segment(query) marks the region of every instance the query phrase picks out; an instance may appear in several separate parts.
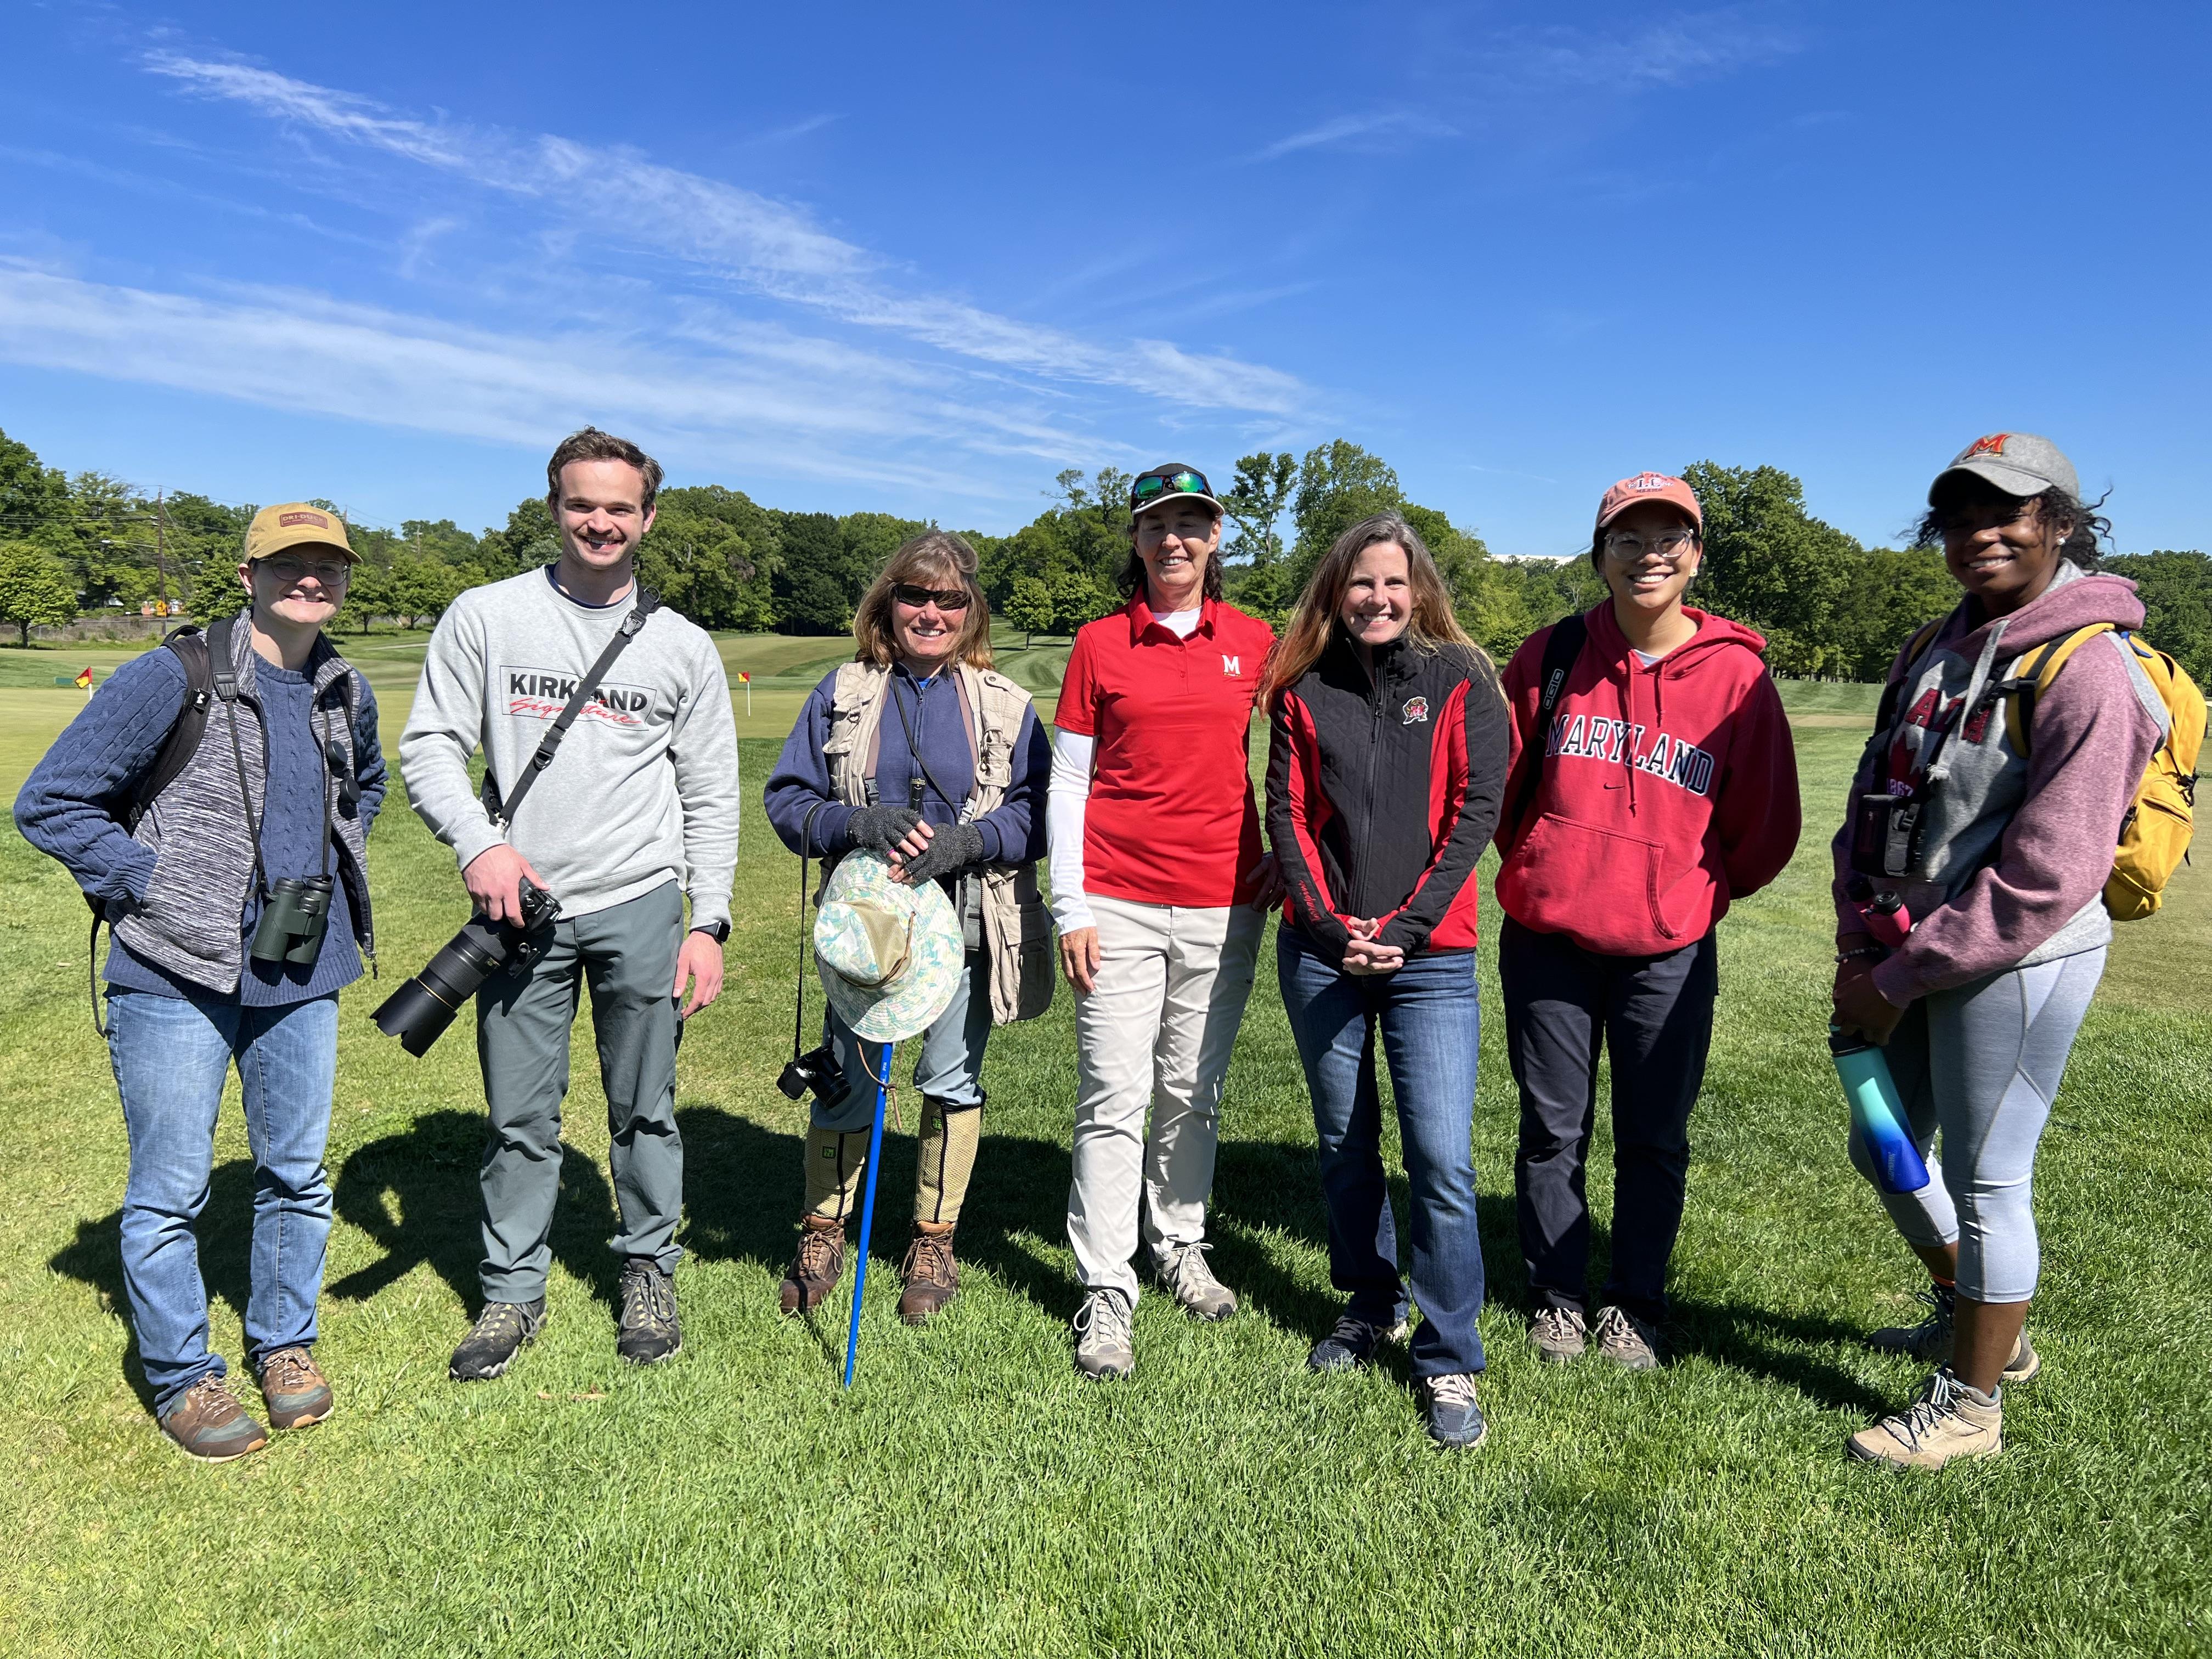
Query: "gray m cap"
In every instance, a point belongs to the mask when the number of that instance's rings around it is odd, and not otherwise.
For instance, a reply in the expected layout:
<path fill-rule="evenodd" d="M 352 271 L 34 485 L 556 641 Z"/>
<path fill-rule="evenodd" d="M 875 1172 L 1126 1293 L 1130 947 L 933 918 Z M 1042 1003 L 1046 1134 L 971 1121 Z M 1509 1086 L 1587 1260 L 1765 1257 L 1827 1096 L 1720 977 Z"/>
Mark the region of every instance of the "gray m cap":
<path fill-rule="evenodd" d="M 2075 468 L 2055 444 L 2043 436 L 2021 433 L 1997 433 L 1981 437 L 1958 454 L 1930 485 L 1929 501 L 1933 505 L 1936 491 L 1952 475 L 1962 472 L 1979 477 L 2008 495 L 2022 497 L 2036 496 L 2056 486 L 2076 501 L 2081 499 Z"/>

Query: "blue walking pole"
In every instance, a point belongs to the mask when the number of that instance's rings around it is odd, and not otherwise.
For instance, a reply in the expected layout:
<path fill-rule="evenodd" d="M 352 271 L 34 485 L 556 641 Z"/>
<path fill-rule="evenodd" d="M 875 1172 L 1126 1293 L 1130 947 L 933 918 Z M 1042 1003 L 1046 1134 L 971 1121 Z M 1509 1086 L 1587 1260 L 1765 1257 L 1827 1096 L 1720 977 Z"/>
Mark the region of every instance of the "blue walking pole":
<path fill-rule="evenodd" d="M 849 1388 L 854 1376 L 865 1279 L 867 1268 L 882 1134 L 893 1060 L 894 1044 L 885 1043 L 879 1048 L 879 1067 L 871 1067 L 877 1085 L 877 1097 L 866 1163 L 863 1207 L 842 1386 Z"/>

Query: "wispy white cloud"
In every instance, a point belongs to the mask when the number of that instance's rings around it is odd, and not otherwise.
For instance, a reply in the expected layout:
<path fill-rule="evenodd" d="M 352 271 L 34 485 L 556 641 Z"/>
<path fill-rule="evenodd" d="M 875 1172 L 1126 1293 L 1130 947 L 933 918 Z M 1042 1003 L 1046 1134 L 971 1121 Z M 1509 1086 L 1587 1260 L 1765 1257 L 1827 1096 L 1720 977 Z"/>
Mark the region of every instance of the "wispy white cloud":
<path fill-rule="evenodd" d="M 904 291 L 887 279 L 890 261 L 825 229 L 804 210 L 732 185 L 661 165 L 629 150 L 589 147 L 552 135 L 521 137 L 408 117 L 357 94 L 313 85 L 255 66 L 161 52 L 148 59 L 155 72 L 295 126 L 448 173 L 484 189 L 542 202 L 572 225 L 617 226 L 629 240 L 770 299 L 816 310 L 848 325 L 885 331 L 957 356 L 1042 377 L 1126 388 L 1166 403 L 1289 416 L 1309 400 L 1295 375 L 1224 356 L 1188 352 L 1167 340 L 1100 341 L 992 312 L 953 296 Z"/>
<path fill-rule="evenodd" d="M 1802 33 L 1765 9 L 1735 6 L 1663 16 L 1629 30 L 1607 33 L 1565 24 L 1505 31 L 1491 36 L 1482 52 L 1488 79 L 1504 82 L 1521 90 L 1538 91 L 1563 85 L 1679 86 L 1717 77 L 1784 58 L 1803 49 Z"/>
<path fill-rule="evenodd" d="M 1367 114 L 1341 116 L 1278 140 L 1243 158 L 1249 163 L 1265 163 L 1310 149 L 1346 147 L 1379 148 L 1387 141 L 1456 137 L 1457 130 L 1447 123 L 1419 112 L 1404 110 Z"/>

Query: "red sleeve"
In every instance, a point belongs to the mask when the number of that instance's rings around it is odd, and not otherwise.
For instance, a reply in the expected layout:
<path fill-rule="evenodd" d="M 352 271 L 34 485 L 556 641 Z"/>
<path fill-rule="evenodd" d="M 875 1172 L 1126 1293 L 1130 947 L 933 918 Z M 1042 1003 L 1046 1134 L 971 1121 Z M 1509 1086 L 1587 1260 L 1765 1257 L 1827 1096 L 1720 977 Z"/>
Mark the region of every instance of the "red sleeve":
<path fill-rule="evenodd" d="M 1527 733 L 1533 731 L 1540 705 L 1540 692 L 1536 682 L 1551 629 L 1548 626 L 1532 635 L 1515 653 L 1501 682 L 1510 718 L 1507 720 L 1505 769 L 1493 839 L 1502 855 L 1507 853 L 1515 833 L 1514 813 L 1523 783 L 1522 763 L 1528 743 Z"/>
<path fill-rule="evenodd" d="M 1095 700 L 1097 690 L 1093 639 L 1089 627 L 1078 631 L 1066 664 L 1053 721 L 1058 728 L 1082 736 L 1096 738 Z"/>
<path fill-rule="evenodd" d="M 1319 784 L 1319 749 L 1310 715 L 1301 701 L 1287 690 L 1280 693 L 1270 724 L 1270 744 L 1267 780 L 1267 806 L 1269 842 L 1289 889 L 1291 911 L 1321 954 L 1339 966 L 1351 936 L 1328 890 L 1315 833 L 1330 811 Z"/>
<path fill-rule="evenodd" d="M 1769 884 L 1789 863 L 1802 829 L 1802 806 L 1794 745 L 1785 711 L 1770 675 L 1761 671 L 1735 711 L 1727 770 L 1719 785 L 1714 817 L 1730 899 L 1746 897 Z"/>

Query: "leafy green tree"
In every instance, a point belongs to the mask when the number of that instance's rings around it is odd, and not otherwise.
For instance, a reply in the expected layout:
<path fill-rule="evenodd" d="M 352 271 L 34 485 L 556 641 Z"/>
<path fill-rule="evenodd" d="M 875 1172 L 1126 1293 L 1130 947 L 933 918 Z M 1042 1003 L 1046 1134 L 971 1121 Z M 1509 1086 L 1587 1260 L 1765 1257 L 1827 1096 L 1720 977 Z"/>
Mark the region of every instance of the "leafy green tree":
<path fill-rule="evenodd" d="M 355 564 L 338 622 L 341 625 L 354 624 L 365 636 L 374 617 L 398 614 L 392 593 L 392 581 L 389 568 L 365 559 Z"/>
<path fill-rule="evenodd" d="M 1855 538 L 1808 514 L 1799 479 L 1774 467 L 1729 468 L 1703 460 L 1684 469 L 1681 476 L 1696 490 L 1705 514 L 1705 555 L 1691 601 L 1758 629 L 1768 640 L 1766 660 L 1778 676 L 1812 677 L 1842 671 L 1844 653 L 1836 635 L 1837 611 L 1863 550 Z"/>
<path fill-rule="evenodd" d="M 1836 606 L 1830 628 L 1830 641 L 1837 653 L 1829 670 L 1851 680 L 1874 682 L 1883 680 L 1898 650 L 1921 624 L 1948 612 L 1958 603 L 1961 591 L 1945 567 L 1941 554 L 1931 549 L 1893 550 L 1885 548 L 1869 550 L 1850 562 L 1844 592 Z"/>
<path fill-rule="evenodd" d="M 2201 688 L 2212 688 L 2212 559 L 2201 552 L 2167 550 L 2145 555 L 2111 557 L 2101 562 L 2104 570 L 2133 580 L 2148 611 L 2142 634 L 2147 642 L 2174 657 Z"/>
<path fill-rule="evenodd" d="M 560 554 L 559 535 L 550 510 L 541 495 L 522 500 L 510 513 L 505 527 L 484 530 L 477 538 L 476 558 L 490 580 L 497 580 L 556 561 Z"/>
<path fill-rule="evenodd" d="M 799 635 L 836 635 L 849 628 L 852 607 L 864 585 L 848 579 L 847 550 L 837 519 L 826 514 L 779 513 L 776 516 L 782 554 L 781 566 L 775 578 L 775 630 Z"/>
<path fill-rule="evenodd" d="M 1273 453 L 1262 451 L 1238 459 L 1234 484 L 1222 499 L 1224 512 L 1236 528 L 1236 534 L 1224 551 L 1224 559 L 1248 561 L 1257 568 L 1279 562 L 1285 552 L 1279 528 L 1298 477 L 1297 458 L 1291 452 Z"/>
<path fill-rule="evenodd" d="M 1048 583 L 1056 627 L 1069 635 L 1086 623 L 1105 615 L 1115 607 L 1115 599 L 1091 576 L 1078 571 L 1065 569 L 1055 572 Z"/>
<path fill-rule="evenodd" d="M 1055 617 L 1053 593 L 1044 582 L 1030 576 L 1022 576 L 1014 580 L 1012 596 L 1005 611 L 1009 621 L 1025 630 L 1025 644 L 1033 644 L 1036 633 L 1051 629 Z"/>
<path fill-rule="evenodd" d="M 1341 438 L 1310 450 L 1300 463 L 1297 490 L 1292 507 L 1297 534 L 1288 586 L 1293 595 L 1303 589 L 1313 569 L 1336 537 L 1359 520 L 1376 513 L 1404 507 L 1405 498 L 1396 473 L 1382 459 Z"/>
<path fill-rule="evenodd" d="M 76 589 L 60 563 L 42 548 L 21 541 L 0 544 L 0 621 L 19 628 L 19 643 L 27 648 L 32 627 L 60 625 L 73 619 L 77 613 Z"/>
<path fill-rule="evenodd" d="M 74 512 L 64 473 L 42 465 L 33 450 L 0 432 L 0 538 L 26 542 L 64 556 L 72 549 Z"/>
<path fill-rule="evenodd" d="M 437 559 L 410 551 L 396 556 L 388 574 L 390 612 L 414 628 L 434 624 L 454 599 L 471 583 L 467 574 Z"/>

